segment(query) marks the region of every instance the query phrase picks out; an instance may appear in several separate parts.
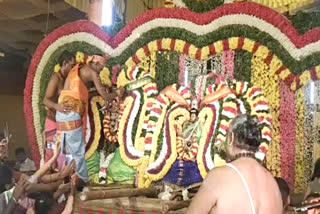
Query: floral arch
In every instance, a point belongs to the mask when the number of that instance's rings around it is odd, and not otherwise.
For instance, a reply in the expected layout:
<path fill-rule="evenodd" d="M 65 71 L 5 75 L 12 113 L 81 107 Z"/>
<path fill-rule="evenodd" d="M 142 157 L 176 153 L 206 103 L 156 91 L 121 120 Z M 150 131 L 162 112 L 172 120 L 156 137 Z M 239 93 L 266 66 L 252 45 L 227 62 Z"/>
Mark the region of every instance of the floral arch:
<path fill-rule="evenodd" d="M 135 66 L 139 66 L 155 53 L 169 51 L 180 53 L 201 61 L 207 60 L 212 56 L 230 52 L 234 53 L 234 61 L 243 61 L 241 57 L 246 57 L 248 63 L 239 64 L 234 74 L 236 79 L 240 77 L 249 82 L 254 86 L 262 89 L 270 106 L 273 123 L 272 135 L 274 140 L 270 146 L 267 158 L 270 170 L 276 175 L 286 178 L 292 188 L 301 189 L 305 186 L 312 167 L 312 162 L 308 155 L 312 150 L 306 141 L 303 132 L 305 126 L 303 122 L 304 117 L 305 95 L 301 89 L 310 82 L 320 79 L 320 29 L 314 29 L 301 36 L 293 25 L 284 16 L 266 7 L 253 3 L 235 3 L 225 5 L 204 14 L 195 13 L 186 9 L 176 9 L 162 8 L 148 11 L 135 19 L 131 22 L 113 38 L 109 36 L 94 24 L 87 21 L 79 21 L 65 25 L 57 29 L 41 42 L 35 53 L 29 68 L 25 91 L 25 116 L 28 126 L 28 131 L 33 157 L 38 162 L 43 156 L 42 135 L 45 113 L 42 101 L 49 78 L 58 56 L 63 50 L 80 51 L 90 54 L 97 53 L 107 53 L 110 57 L 106 65 L 113 71 L 112 76 L 113 82 L 120 86 L 136 80 L 136 76 L 132 75 Z M 100 137 L 99 131 L 101 127 L 98 122 L 94 122 L 88 147 L 87 158 L 89 158 L 97 148 Z M 104 104 L 96 98 L 92 102 L 92 115 L 93 121 L 98 121 L 97 103 Z"/>

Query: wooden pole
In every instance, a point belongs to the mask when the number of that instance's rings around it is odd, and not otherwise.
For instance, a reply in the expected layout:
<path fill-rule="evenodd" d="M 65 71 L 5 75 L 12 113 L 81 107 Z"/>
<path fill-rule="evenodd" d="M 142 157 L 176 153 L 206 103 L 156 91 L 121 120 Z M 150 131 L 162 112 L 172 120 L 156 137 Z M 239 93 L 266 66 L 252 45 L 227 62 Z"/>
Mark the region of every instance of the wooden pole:
<path fill-rule="evenodd" d="M 117 184 L 119 185 L 95 185 L 84 187 L 83 192 L 97 191 L 106 190 L 123 189 L 127 189 L 132 188 L 133 190 L 134 186 L 134 185 L 125 184 L 121 185 Z"/>
<path fill-rule="evenodd" d="M 144 189 L 118 189 L 108 190 L 96 191 L 82 192 L 80 195 L 80 199 L 83 201 L 93 200 L 102 199 L 116 198 L 125 197 L 136 197 L 141 196 L 152 197 L 156 198 L 160 190 L 154 187 L 150 187 L 152 188 Z"/>
<path fill-rule="evenodd" d="M 185 208 L 189 206 L 191 201 L 173 201 L 175 202 L 170 201 L 168 202 L 164 202 L 163 206 L 162 207 L 162 212 L 164 213 L 168 213 L 170 211 L 174 211 Z"/>

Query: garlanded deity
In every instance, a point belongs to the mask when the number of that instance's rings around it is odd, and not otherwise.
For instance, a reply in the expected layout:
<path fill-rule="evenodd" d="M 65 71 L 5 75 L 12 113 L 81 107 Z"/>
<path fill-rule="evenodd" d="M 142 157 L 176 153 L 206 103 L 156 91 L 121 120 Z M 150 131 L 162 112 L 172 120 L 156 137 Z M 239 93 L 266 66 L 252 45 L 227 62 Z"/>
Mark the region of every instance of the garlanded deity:
<path fill-rule="evenodd" d="M 120 105 L 121 101 L 119 97 L 117 97 L 111 100 L 106 104 L 104 124 L 104 132 L 107 139 L 109 141 L 113 143 L 117 143 L 118 140 L 117 135 L 119 125 Z M 111 90 L 116 91 L 116 87 Z"/>
<path fill-rule="evenodd" d="M 200 122 L 198 119 L 198 112 L 199 114 L 198 106 L 198 102 L 195 98 L 191 104 L 190 115 L 190 119 L 183 124 L 181 129 L 178 128 L 177 133 L 178 135 L 177 150 L 180 158 L 187 161 L 194 161 L 198 152 L 199 142 L 201 138 L 201 134 L 202 130 Z"/>

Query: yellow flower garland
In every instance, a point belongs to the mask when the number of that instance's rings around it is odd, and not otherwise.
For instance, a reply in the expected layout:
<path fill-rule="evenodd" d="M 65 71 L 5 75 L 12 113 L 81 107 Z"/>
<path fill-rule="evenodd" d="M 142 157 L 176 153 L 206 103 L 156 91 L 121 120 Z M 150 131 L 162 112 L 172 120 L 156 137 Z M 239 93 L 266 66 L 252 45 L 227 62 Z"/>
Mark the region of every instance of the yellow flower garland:
<path fill-rule="evenodd" d="M 96 96 L 92 98 L 90 104 L 91 104 L 91 108 L 93 113 L 93 117 L 95 126 L 95 133 L 94 140 L 91 146 L 87 152 L 85 156 L 87 160 L 88 159 L 92 156 L 97 149 L 97 147 L 98 147 L 101 135 L 101 131 L 102 127 L 101 125 L 99 109 L 97 104 L 101 105 L 99 106 L 104 106 L 105 104 L 105 102 L 101 96 Z"/>
<path fill-rule="evenodd" d="M 254 86 L 262 89 L 269 103 L 272 117 L 273 121 L 273 128 L 272 132 L 273 134 L 273 138 L 272 142 L 269 147 L 269 151 L 267 154 L 267 165 L 270 171 L 276 176 L 281 177 L 280 157 L 281 159 L 280 146 L 280 123 L 279 119 L 280 105 L 280 88 L 279 79 L 277 75 L 273 72 L 271 72 L 269 68 L 266 64 L 261 57 L 254 56 L 252 60 L 251 75 L 251 81 Z"/>
<path fill-rule="evenodd" d="M 170 157 L 166 160 L 166 163 L 158 174 L 154 175 L 155 174 L 150 174 L 146 171 L 146 175 L 150 180 L 155 181 L 162 179 L 165 176 L 172 166 L 177 157 L 177 153 L 176 146 L 177 136 L 175 128 L 175 121 L 178 116 L 181 117 L 188 118 L 189 116 L 189 112 L 187 109 L 183 108 L 178 108 L 172 111 L 171 111 L 169 115 L 168 114 L 169 120 L 169 131 L 171 139 L 171 153 Z M 150 158 L 149 164 L 153 163 Z M 153 144 L 158 142 L 153 142 Z"/>
<path fill-rule="evenodd" d="M 126 127 L 126 123 L 128 119 L 131 112 L 130 110 L 134 104 L 134 100 L 133 97 L 129 96 L 124 101 L 124 105 L 123 114 L 121 119 L 119 122 L 118 139 L 120 147 L 120 152 L 121 158 L 127 165 L 132 166 L 136 166 L 141 163 L 142 159 L 132 160 L 128 158 L 125 152 L 124 138 L 126 137 L 126 132 L 124 131 Z"/>
<path fill-rule="evenodd" d="M 113 86 L 112 85 L 112 83 L 110 79 L 110 70 L 106 67 L 104 67 L 102 71 L 101 71 L 99 75 L 101 80 L 101 83 L 106 86 L 109 87 Z"/>
<path fill-rule="evenodd" d="M 142 135 L 141 134 L 143 129 L 143 125 L 146 119 L 147 116 L 148 118 L 148 115 L 146 115 L 147 105 L 154 99 L 147 96 L 147 93 L 143 93 L 144 98 L 144 102 L 142 106 L 142 107 L 138 124 L 135 139 L 135 147 L 139 150 L 143 151 L 144 149 L 145 138 L 140 136 Z M 156 86 L 156 84 L 154 83 L 150 83 L 143 86 L 144 91 L 147 88 L 154 86 Z"/>
<path fill-rule="evenodd" d="M 54 72 L 57 73 L 59 73 L 61 71 L 61 67 L 60 64 L 56 64 L 54 68 Z"/>
<path fill-rule="evenodd" d="M 203 159 L 205 148 L 206 143 L 210 127 L 211 123 L 212 124 L 215 112 L 213 112 L 211 108 L 206 107 L 204 108 L 203 108 L 199 114 L 199 119 L 200 121 L 203 125 L 203 129 L 201 139 L 199 144 L 199 148 L 197 158 L 197 162 L 200 173 L 203 178 L 205 178 L 207 174 L 206 168 L 202 159 Z"/>
<path fill-rule="evenodd" d="M 297 114 L 296 121 L 296 139 L 297 145 L 296 145 L 295 166 L 296 177 L 295 182 L 295 192 L 304 192 L 307 186 L 307 178 L 305 175 L 305 169 L 304 148 L 304 125 L 305 121 L 304 117 L 305 105 L 305 98 L 304 89 L 299 89 L 296 93 L 296 110 Z"/>

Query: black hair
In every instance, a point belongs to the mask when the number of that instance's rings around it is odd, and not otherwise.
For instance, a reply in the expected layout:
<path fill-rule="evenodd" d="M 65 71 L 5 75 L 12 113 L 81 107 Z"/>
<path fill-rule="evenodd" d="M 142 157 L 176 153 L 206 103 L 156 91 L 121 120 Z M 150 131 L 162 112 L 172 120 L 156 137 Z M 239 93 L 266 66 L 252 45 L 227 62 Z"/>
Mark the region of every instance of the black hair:
<path fill-rule="evenodd" d="M 13 172 L 11 168 L 6 164 L 4 163 L 0 163 L 0 193 L 1 193 L 7 190 L 6 187 L 6 185 L 8 185 L 12 184 Z"/>
<path fill-rule="evenodd" d="M 65 50 L 65 51 L 62 52 L 58 59 L 58 63 L 59 63 L 61 67 L 65 61 L 66 62 L 70 61 L 75 58 L 75 55 L 74 54 L 70 52 Z"/>
<path fill-rule="evenodd" d="M 230 122 L 229 134 L 232 133 L 234 134 L 234 145 L 240 149 L 248 150 L 251 151 L 256 152 L 260 146 L 262 137 L 261 136 L 261 129 L 259 125 L 259 121 L 257 117 L 256 116 L 246 115 L 240 115 L 233 119 L 231 123 Z"/>
<path fill-rule="evenodd" d="M 51 192 L 43 191 L 44 192 L 39 192 L 35 197 L 35 204 L 34 206 L 35 214 L 49 214 L 51 209 L 54 205 L 54 200 L 53 195 Z"/>
<path fill-rule="evenodd" d="M 0 133 L 0 142 L 4 137 L 5 139 L 5 135 L 2 133 Z"/>
<path fill-rule="evenodd" d="M 314 171 L 312 176 L 312 180 L 313 180 L 320 177 L 320 158 L 318 159 L 317 160 L 314 167 Z"/>
<path fill-rule="evenodd" d="M 287 202 L 288 196 L 289 198 L 290 191 L 289 187 L 287 183 L 284 179 L 277 177 L 275 179 L 277 183 L 280 190 L 281 195 L 284 208 L 287 204 L 288 206 Z"/>
<path fill-rule="evenodd" d="M 25 148 L 20 147 L 15 150 L 15 154 L 16 156 L 21 153 L 27 154 L 26 153 L 24 149 Z"/>

